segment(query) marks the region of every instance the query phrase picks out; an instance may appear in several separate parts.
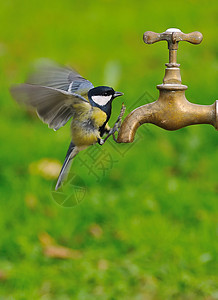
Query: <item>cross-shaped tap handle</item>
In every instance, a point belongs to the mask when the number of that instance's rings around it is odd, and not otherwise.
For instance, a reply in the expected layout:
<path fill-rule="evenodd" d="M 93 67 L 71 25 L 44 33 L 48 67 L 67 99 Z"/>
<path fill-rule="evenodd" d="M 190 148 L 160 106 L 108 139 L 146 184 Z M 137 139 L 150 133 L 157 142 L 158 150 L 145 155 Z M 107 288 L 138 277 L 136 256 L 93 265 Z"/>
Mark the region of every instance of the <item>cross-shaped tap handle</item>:
<path fill-rule="evenodd" d="M 166 32 L 161 33 L 157 33 L 150 31 L 146 31 L 143 36 L 143 39 L 146 44 L 152 44 L 159 41 L 166 40 L 168 43 L 168 48 L 171 50 L 177 50 L 178 48 L 178 42 L 182 41 L 186 41 L 191 43 L 194 44 L 200 44 L 203 38 L 203 36 L 200 32 L 196 31 L 191 33 L 186 34 L 182 32 L 179 29 L 175 28 L 171 28 L 164 31 Z"/>
<path fill-rule="evenodd" d="M 168 42 L 169 56 L 169 62 L 168 66 L 173 67 L 177 67 L 179 66 L 176 61 L 176 54 L 178 47 L 178 42 L 182 41 L 186 41 L 193 44 L 200 44 L 203 38 L 203 36 L 200 32 L 196 31 L 191 33 L 186 34 L 182 32 L 179 29 L 175 28 L 171 28 L 164 31 L 166 32 L 161 33 L 157 33 L 150 31 L 146 31 L 143 36 L 143 39 L 146 44 L 152 44 L 160 41 L 165 40 Z"/>

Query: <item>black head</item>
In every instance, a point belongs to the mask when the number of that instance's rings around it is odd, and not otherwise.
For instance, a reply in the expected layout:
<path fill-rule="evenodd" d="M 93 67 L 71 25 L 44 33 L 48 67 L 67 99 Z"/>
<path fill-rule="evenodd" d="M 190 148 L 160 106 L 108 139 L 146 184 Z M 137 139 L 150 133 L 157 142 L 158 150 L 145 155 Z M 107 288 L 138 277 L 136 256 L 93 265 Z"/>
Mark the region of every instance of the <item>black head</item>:
<path fill-rule="evenodd" d="M 100 86 L 89 90 L 88 95 L 89 100 L 91 105 L 94 106 L 96 106 L 102 109 L 103 110 L 107 107 L 111 107 L 111 104 L 114 99 L 119 96 L 123 95 L 123 93 L 119 92 L 115 92 L 113 88 L 105 86 Z"/>

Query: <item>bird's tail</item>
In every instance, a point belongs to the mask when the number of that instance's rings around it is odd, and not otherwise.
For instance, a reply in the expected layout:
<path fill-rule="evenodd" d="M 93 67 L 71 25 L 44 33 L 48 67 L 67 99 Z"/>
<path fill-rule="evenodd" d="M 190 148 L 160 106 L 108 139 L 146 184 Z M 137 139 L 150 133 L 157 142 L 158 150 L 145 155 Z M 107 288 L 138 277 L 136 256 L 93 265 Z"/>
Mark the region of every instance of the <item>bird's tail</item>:
<path fill-rule="evenodd" d="M 66 155 L 63 165 L 61 170 L 56 184 L 55 189 L 56 190 L 60 187 L 63 181 L 67 176 L 69 172 L 71 164 L 72 164 L 72 160 L 79 152 L 80 151 L 78 147 L 77 147 L 71 142 Z"/>

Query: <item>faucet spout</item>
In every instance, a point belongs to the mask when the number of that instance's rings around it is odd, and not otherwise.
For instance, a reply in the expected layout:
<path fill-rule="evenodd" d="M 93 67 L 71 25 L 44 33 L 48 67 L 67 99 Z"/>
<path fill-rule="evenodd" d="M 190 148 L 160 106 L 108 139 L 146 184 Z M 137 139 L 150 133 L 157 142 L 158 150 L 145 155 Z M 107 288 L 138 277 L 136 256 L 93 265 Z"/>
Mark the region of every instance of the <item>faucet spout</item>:
<path fill-rule="evenodd" d="M 117 141 L 119 143 L 129 143 L 133 142 L 135 136 L 136 130 L 137 132 L 138 127 L 145 123 L 153 123 L 155 118 L 154 119 L 155 112 L 157 113 L 158 112 L 158 108 L 156 104 L 157 100 L 155 102 L 147 104 L 137 108 L 130 113 L 124 120 L 119 131 Z"/>

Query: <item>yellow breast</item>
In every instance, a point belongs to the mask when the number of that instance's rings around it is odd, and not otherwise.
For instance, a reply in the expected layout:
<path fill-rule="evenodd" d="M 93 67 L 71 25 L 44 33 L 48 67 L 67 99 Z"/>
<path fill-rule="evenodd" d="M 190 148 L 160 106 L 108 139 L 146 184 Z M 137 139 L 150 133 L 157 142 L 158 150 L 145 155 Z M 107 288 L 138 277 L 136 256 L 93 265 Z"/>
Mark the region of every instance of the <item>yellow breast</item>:
<path fill-rule="evenodd" d="M 77 114 L 73 119 L 71 124 L 72 138 L 73 143 L 77 146 L 88 146 L 96 143 L 98 139 L 99 137 L 100 139 L 99 127 L 100 127 L 105 123 L 107 119 L 107 115 L 103 111 L 96 107 L 95 107 L 88 110 L 80 110 L 82 111 L 77 110 Z"/>
<path fill-rule="evenodd" d="M 95 108 L 94 106 L 93 111 L 91 119 L 93 120 L 97 127 L 101 127 L 106 121 L 107 120 L 107 116 L 105 112 L 104 112 L 100 109 L 96 107 Z"/>
<path fill-rule="evenodd" d="M 72 131 L 72 139 L 73 143 L 77 146 L 87 146 L 92 145 L 96 143 L 98 138 L 98 131 L 87 131 L 82 128 L 77 128 L 75 131 L 75 127 Z"/>

